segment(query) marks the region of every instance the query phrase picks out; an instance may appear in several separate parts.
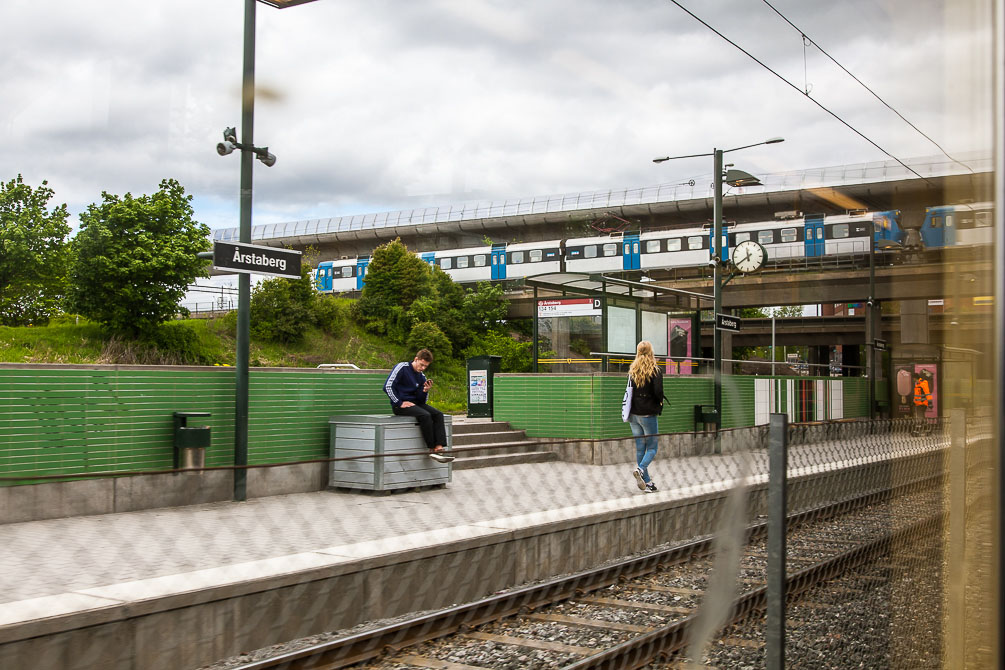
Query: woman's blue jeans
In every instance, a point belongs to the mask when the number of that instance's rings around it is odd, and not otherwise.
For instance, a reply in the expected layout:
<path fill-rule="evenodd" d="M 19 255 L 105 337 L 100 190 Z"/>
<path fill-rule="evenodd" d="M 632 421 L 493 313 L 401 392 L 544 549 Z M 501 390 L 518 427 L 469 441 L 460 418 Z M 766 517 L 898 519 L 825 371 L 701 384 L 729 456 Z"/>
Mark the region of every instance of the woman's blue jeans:
<path fill-rule="evenodd" d="M 656 456 L 658 445 L 658 415 L 652 415 L 644 416 L 629 414 L 629 424 L 636 442 L 636 459 L 638 467 L 642 471 L 643 479 L 647 484 L 651 481 L 647 468 Z"/>

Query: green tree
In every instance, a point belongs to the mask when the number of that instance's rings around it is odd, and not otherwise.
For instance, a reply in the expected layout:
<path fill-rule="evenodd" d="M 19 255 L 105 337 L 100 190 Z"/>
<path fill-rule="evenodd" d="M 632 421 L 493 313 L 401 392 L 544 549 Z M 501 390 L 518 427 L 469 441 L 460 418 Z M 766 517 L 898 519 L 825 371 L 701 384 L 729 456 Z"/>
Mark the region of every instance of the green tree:
<path fill-rule="evenodd" d="M 468 289 L 464 298 L 464 309 L 466 320 L 477 333 L 487 329 L 496 329 L 500 327 L 505 319 L 508 310 L 509 302 L 504 296 L 504 291 L 501 284 L 492 284 L 488 282 L 479 282 L 475 289 Z"/>
<path fill-rule="evenodd" d="M 24 183 L 21 174 L 7 183 L 0 183 L 0 325 L 17 326 L 47 321 L 48 317 L 58 311 L 59 304 L 65 292 L 71 254 L 67 239 L 72 227 L 67 223 L 68 213 L 65 203 L 47 210 L 47 206 L 54 193 L 45 180 L 36 190 Z"/>
<path fill-rule="evenodd" d="M 410 351 L 417 351 L 423 348 L 429 349 L 434 354 L 434 360 L 450 358 L 453 352 L 453 348 L 450 341 L 435 323 L 425 322 L 418 322 L 411 330 L 406 345 Z"/>
<path fill-rule="evenodd" d="M 803 305 L 789 305 L 787 306 L 782 306 L 770 308 L 768 310 L 769 316 L 773 315 L 778 318 L 793 317 L 803 316 Z"/>
<path fill-rule="evenodd" d="M 79 313 L 103 324 L 112 332 L 127 337 L 151 337 L 158 325 L 176 314 L 187 287 L 197 276 L 205 276 L 207 261 L 197 257 L 196 253 L 210 249 L 209 227 L 193 220 L 192 197 L 185 195 L 183 187 L 173 179 L 162 180 L 157 193 L 135 197 L 128 193 L 122 197 L 103 192 L 101 204 L 91 204 L 81 216 L 81 228 L 73 242 L 76 258 L 71 273 L 69 297 L 71 307 Z"/>
<path fill-rule="evenodd" d="M 251 335 L 258 339 L 286 343 L 299 342 L 312 324 L 316 322 L 314 303 L 318 296 L 314 291 L 311 278 L 312 270 L 306 262 L 301 265 L 301 278 L 296 280 L 285 278 L 272 278 L 259 283 L 252 293 L 250 307 Z"/>
<path fill-rule="evenodd" d="M 475 337 L 473 343 L 461 353 L 464 359 L 484 355 L 497 355 L 501 357 L 500 368 L 502 372 L 532 372 L 532 342 L 528 341 L 521 342 L 508 334 L 497 331 L 490 331 Z"/>
<path fill-rule="evenodd" d="M 363 291 L 355 307 L 356 317 L 368 331 L 379 334 L 389 333 L 389 323 L 400 322 L 402 315 L 418 297 L 431 294 L 431 277 L 429 265 L 410 252 L 400 240 L 396 239 L 375 249 L 367 269 Z M 407 335 L 406 328 L 401 335 Z M 394 307 L 400 308 L 396 313 Z"/>

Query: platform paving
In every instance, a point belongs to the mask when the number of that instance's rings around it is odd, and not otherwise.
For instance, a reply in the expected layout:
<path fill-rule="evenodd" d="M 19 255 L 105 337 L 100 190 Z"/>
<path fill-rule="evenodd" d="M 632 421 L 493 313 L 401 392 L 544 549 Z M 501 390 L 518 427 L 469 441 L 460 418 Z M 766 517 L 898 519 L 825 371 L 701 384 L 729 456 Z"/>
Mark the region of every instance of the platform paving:
<path fill-rule="evenodd" d="M 526 518 L 528 524 L 540 523 L 540 513 L 553 513 L 563 518 L 599 504 L 614 509 L 687 496 L 704 487 L 729 485 L 741 470 L 749 468 L 752 475 L 766 476 L 766 454 L 736 455 L 657 459 L 649 470 L 661 491 L 651 494 L 637 490 L 630 465 L 593 466 L 561 462 L 529 463 L 455 472 L 447 488 L 394 493 L 387 495 L 326 491 L 181 507 L 0 525 L 0 625 L 23 619 L 23 609 L 14 617 L 12 604 L 107 586 L 254 562 L 285 557 L 382 540 L 392 543 L 399 537 L 497 520 Z M 790 468 L 826 468 L 863 458 L 875 458 L 904 449 L 931 448 L 932 444 L 883 444 L 872 446 L 829 443 L 791 448 Z M 46 617 L 43 599 L 33 611 Z"/>

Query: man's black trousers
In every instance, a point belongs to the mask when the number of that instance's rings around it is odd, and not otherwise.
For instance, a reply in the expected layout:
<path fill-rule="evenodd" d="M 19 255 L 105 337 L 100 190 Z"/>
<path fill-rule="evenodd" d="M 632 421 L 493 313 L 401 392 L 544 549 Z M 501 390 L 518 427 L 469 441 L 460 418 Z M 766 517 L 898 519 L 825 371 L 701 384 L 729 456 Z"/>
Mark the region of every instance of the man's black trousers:
<path fill-rule="evenodd" d="M 432 449 L 437 445 L 447 446 L 443 412 L 427 404 L 416 404 L 408 408 L 392 407 L 393 414 L 401 416 L 411 416 L 417 419 L 425 442 L 428 448 Z"/>

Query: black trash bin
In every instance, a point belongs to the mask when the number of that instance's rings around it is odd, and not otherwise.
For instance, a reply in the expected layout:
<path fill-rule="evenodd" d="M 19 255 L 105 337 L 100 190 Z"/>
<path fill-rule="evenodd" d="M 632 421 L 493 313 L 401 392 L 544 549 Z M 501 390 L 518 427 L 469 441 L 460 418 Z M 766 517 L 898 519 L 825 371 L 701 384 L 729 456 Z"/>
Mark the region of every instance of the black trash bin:
<path fill-rule="evenodd" d="M 719 426 L 719 415 L 714 405 L 694 405 L 694 422 L 695 426 L 694 430 L 698 431 L 698 425 L 701 424 L 703 430 L 707 430 L 710 425 Z"/>
<path fill-rule="evenodd" d="M 188 426 L 188 419 L 193 418 L 208 417 L 212 414 L 208 412 L 174 412 L 174 469 L 195 469 L 205 467 L 205 453 L 211 442 L 211 426 Z"/>
<path fill-rule="evenodd" d="M 467 362 L 468 382 L 468 402 L 467 413 L 468 417 L 493 417 L 493 380 L 494 374 L 500 371 L 501 356 L 486 355 L 469 358 Z"/>

